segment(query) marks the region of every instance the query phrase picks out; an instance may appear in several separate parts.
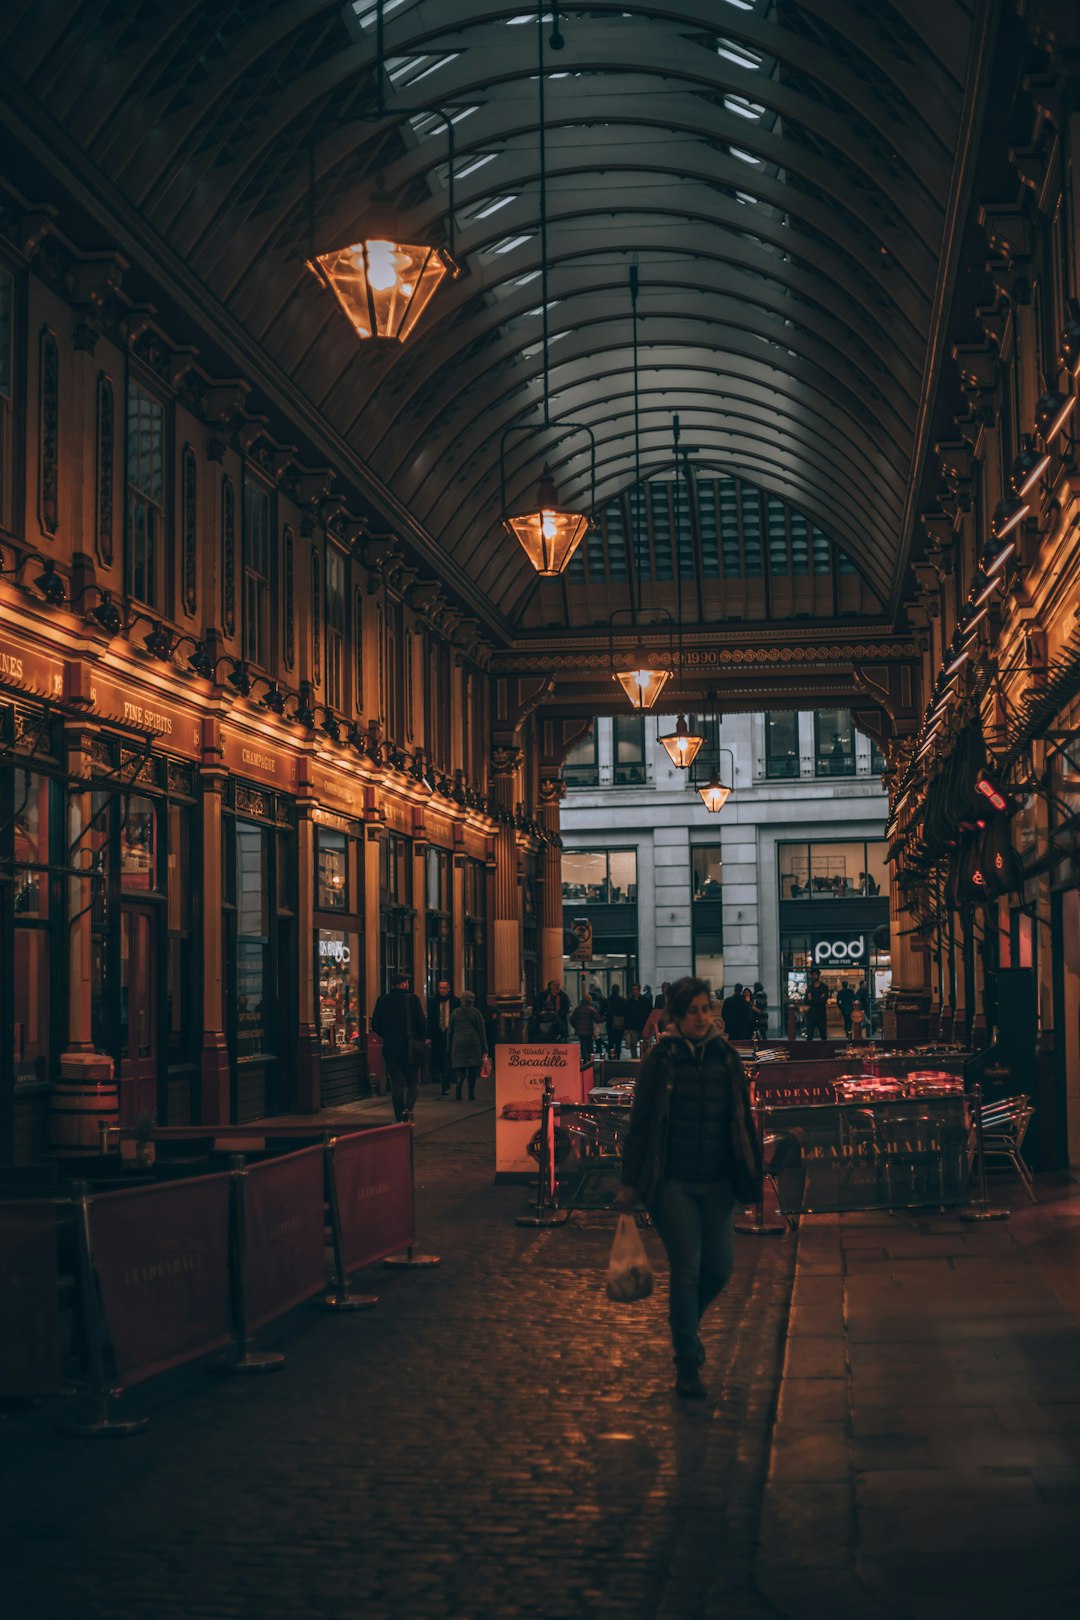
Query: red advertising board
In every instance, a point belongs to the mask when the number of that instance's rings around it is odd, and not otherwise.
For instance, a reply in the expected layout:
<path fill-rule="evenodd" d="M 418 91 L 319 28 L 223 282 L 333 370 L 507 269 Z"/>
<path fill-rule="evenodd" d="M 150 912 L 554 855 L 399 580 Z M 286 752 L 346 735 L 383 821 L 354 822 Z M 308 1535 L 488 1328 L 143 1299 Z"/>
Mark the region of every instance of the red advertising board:
<path fill-rule="evenodd" d="M 91 1251 L 120 1382 L 127 1386 L 227 1344 L 231 1337 L 229 1282 L 229 1175 L 221 1174 L 91 1197 L 88 1205 Z"/>
<path fill-rule="evenodd" d="M 316 1146 L 248 1167 L 243 1176 L 247 1326 L 250 1333 L 326 1288 L 323 1150 Z"/>
<path fill-rule="evenodd" d="M 60 1383 L 57 1257 L 57 1210 L 51 1203 L 17 1202 L 0 1205 L 0 1395 L 36 1395 L 56 1390 Z"/>
<path fill-rule="evenodd" d="M 346 1272 L 359 1269 L 412 1244 L 415 1240 L 412 1165 L 411 1130 L 407 1125 L 393 1125 L 341 1137 L 332 1146 Z"/>

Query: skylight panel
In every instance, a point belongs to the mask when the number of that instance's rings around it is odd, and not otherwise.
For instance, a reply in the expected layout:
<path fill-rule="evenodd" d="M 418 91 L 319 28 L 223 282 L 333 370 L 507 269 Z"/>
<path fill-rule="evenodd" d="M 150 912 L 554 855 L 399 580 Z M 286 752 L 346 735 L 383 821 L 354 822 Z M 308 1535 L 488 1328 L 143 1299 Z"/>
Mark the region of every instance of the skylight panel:
<path fill-rule="evenodd" d="M 519 235 L 503 239 L 490 250 L 493 255 L 504 255 L 511 252 L 524 245 L 533 238 L 529 235 Z"/>
<path fill-rule="evenodd" d="M 523 358 L 531 358 L 543 352 L 543 344 L 541 343 L 523 351 Z M 569 331 L 565 330 L 548 336 L 548 348 L 569 335 Z"/>
<path fill-rule="evenodd" d="M 735 41 L 725 38 L 721 38 L 717 45 L 718 54 L 737 65 L 750 70 L 757 70 L 761 68 L 763 61 L 763 57 L 749 48 Z"/>
<path fill-rule="evenodd" d="M 752 11 L 754 8 L 754 0 L 724 0 L 724 2 L 741 11 Z"/>
<path fill-rule="evenodd" d="M 517 200 L 517 194 L 506 194 L 495 198 L 472 210 L 470 217 L 477 221 L 487 219 L 506 206 Z"/>
<path fill-rule="evenodd" d="M 764 106 L 739 95 L 727 94 L 724 98 L 724 105 L 726 109 L 742 117 L 756 122 L 762 118 L 766 110 Z"/>
<path fill-rule="evenodd" d="M 459 181 L 474 173 L 495 159 L 499 155 L 496 153 L 487 153 L 475 157 L 455 171 L 455 179 Z"/>
<path fill-rule="evenodd" d="M 737 159 L 754 166 L 763 166 L 763 160 L 751 153 L 743 149 L 729 145 L 728 149 L 730 154 Z"/>
<path fill-rule="evenodd" d="M 427 112 L 410 118 L 409 123 L 418 139 L 424 140 L 435 134 L 445 133 L 446 126 L 444 118 L 439 114 Z M 450 115 L 450 122 L 456 126 L 480 109 L 478 104 L 472 104 Z"/>
<path fill-rule="evenodd" d="M 517 280 L 516 285 L 523 286 L 534 280 L 543 273 L 539 268 L 528 273 Z"/>
<path fill-rule="evenodd" d="M 737 190 L 735 194 L 736 199 L 742 203 L 749 205 L 760 206 L 760 199 L 746 192 Z"/>
<path fill-rule="evenodd" d="M 362 28 L 374 27 L 377 21 L 378 6 L 370 0 L 353 0 L 353 10 L 359 23 Z M 384 18 L 408 2 L 406 0 L 383 0 L 383 8 Z"/>
<path fill-rule="evenodd" d="M 536 317 L 542 314 L 544 306 L 542 304 L 524 312 L 527 317 Z M 564 301 L 560 299 L 550 299 L 547 304 L 547 309 L 552 309 Z"/>

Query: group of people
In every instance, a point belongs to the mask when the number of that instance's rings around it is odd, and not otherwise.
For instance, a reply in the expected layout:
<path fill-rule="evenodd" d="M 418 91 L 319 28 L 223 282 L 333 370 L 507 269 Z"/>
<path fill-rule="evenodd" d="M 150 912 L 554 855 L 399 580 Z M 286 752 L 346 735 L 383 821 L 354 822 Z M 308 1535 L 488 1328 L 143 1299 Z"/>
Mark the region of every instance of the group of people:
<path fill-rule="evenodd" d="M 649 985 L 632 984 L 629 996 L 623 996 L 619 984 L 614 984 L 606 996 L 594 982 L 573 1009 L 568 994 L 554 979 L 535 1000 L 526 1031 L 529 1041 L 565 1041 L 576 1037 L 585 1063 L 601 1052 L 612 1059 L 626 1054 L 634 1060 L 650 1049 L 669 1024 L 670 981 L 664 981 L 660 993 L 654 996 Z M 768 1022 L 768 997 L 760 980 L 751 987 L 739 984 L 719 1003 L 710 997 L 711 1017 L 730 1040 L 764 1039 Z"/>
<path fill-rule="evenodd" d="M 843 978 L 836 993 L 836 1004 L 843 1020 L 845 1035 L 848 1040 L 860 1041 L 869 1034 L 870 1012 L 866 991 L 861 979 L 854 988 Z M 832 993 L 819 968 L 813 968 L 808 979 L 804 1008 L 804 1033 L 807 1040 L 827 1039 L 828 1005 Z"/>
<path fill-rule="evenodd" d="M 466 1089 L 470 1100 L 475 1100 L 477 1080 L 490 1051 L 485 1021 L 472 991 L 464 989 L 459 999 L 447 980 L 440 980 L 426 1012 L 419 996 L 412 991 L 409 975 L 402 973 L 394 981 L 391 989 L 379 997 L 372 1015 L 371 1029 L 381 1040 L 385 1072 L 396 1122 L 411 1121 L 418 1094 L 421 1070 L 429 1060 L 432 1078 L 441 1081 L 441 1095 L 448 1095 L 452 1083 L 459 1101 Z"/>

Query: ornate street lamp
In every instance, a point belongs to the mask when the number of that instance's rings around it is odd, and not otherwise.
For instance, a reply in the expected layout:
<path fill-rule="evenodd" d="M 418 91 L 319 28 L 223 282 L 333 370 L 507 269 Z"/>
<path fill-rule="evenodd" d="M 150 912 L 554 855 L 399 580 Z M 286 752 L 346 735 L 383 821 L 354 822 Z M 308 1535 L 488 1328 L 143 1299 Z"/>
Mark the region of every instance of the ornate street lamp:
<path fill-rule="evenodd" d="M 673 765 L 680 769 L 688 769 L 693 762 L 704 743 L 704 737 L 690 732 L 686 719 L 681 714 L 677 719 L 674 733 L 660 736 L 659 740 L 666 750 Z"/>
<path fill-rule="evenodd" d="M 458 269 L 447 250 L 426 245 L 397 242 L 388 235 L 369 238 L 308 260 L 309 266 L 331 292 L 360 339 L 374 338 L 402 342 L 408 337 L 445 276 L 457 277 Z"/>
<path fill-rule="evenodd" d="M 671 679 L 673 672 L 670 668 L 655 667 L 649 664 L 645 650 L 639 647 L 634 655 L 634 667 L 626 671 L 613 670 L 614 678 L 622 688 L 635 710 L 643 711 L 652 709 L 666 684 Z"/>
<path fill-rule="evenodd" d="M 689 769 L 705 740 L 702 735 L 690 732 L 684 716 L 680 714 L 677 718 L 675 732 L 658 737 L 674 766 L 680 769 Z M 681 543 L 680 433 L 679 418 L 677 414 L 672 419 L 675 467 L 674 520 L 677 554 Z M 682 571 L 676 569 L 678 652 L 678 666 L 680 679 L 684 676 L 685 662 L 683 641 L 682 588 Z M 689 489 L 689 462 L 687 458 L 687 481 Z"/>
<path fill-rule="evenodd" d="M 723 809 L 731 795 L 732 789 L 720 782 L 717 769 L 714 765 L 707 784 L 699 785 L 698 790 L 707 811 L 711 813 L 718 813 Z"/>
<path fill-rule="evenodd" d="M 503 518 L 505 527 L 518 540 L 539 577 L 556 577 L 563 572 L 588 529 L 588 516 L 559 507 L 551 468 L 545 463 L 534 506 L 527 511 Z"/>

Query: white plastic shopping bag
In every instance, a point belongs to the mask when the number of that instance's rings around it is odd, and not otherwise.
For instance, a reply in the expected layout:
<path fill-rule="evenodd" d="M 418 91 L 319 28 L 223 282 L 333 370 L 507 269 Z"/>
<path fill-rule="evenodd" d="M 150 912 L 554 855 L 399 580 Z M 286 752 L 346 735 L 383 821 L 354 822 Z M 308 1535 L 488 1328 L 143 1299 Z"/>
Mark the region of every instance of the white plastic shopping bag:
<path fill-rule="evenodd" d="M 619 1302 L 632 1302 L 646 1298 L 652 1293 L 654 1284 L 653 1273 L 633 1215 L 624 1214 L 619 1217 L 607 1272 L 606 1291 L 609 1298 Z"/>

